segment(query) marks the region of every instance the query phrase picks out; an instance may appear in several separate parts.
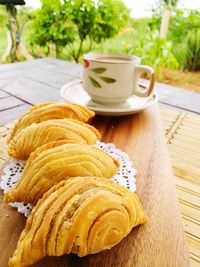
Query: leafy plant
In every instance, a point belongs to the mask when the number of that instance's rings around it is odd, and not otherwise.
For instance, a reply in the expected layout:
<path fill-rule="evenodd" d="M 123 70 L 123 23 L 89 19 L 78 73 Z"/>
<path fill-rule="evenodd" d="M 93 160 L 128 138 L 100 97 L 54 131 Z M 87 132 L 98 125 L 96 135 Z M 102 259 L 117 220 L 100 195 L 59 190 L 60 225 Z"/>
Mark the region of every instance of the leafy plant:
<path fill-rule="evenodd" d="M 179 1 L 180 0 L 162 0 L 162 2 L 166 5 L 172 6 L 176 6 Z"/>
<path fill-rule="evenodd" d="M 185 48 L 185 52 L 184 69 L 186 69 L 192 71 L 196 71 L 200 70 L 200 29 L 194 29 L 188 33 L 186 39 Z"/>
<path fill-rule="evenodd" d="M 188 68 L 186 62 L 186 54 L 190 53 L 187 51 L 189 51 L 187 47 L 188 43 L 187 39 L 188 34 L 192 31 L 196 31 L 196 33 L 199 28 L 200 14 L 200 12 L 196 10 L 175 10 L 173 14 L 172 15 L 171 22 L 169 30 L 169 34 L 168 36 L 172 43 L 172 52 L 176 58 L 179 63 L 181 69 L 186 69 Z M 188 59 L 188 54 L 187 57 Z"/>
<path fill-rule="evenodd" d="M 1 3 L 5 5 L 5 7 L 0 7 L 0 33 L 2 28 L 6 27 L 7 29 L 7 46 L 2 56 L 2 62 L 8 61 L 9 60 L 12 62 L 25 59 L 32 59 L 32 57 L 22 42 L 22 34 L 26 23 L 29 18 L 29 14 L 30 8 L 21 7 L 17 9 L 15 5 L 11 5 L 7 4 L 5 1 Z"/>
<path fill-rule="evenodd" d="M 73 58 L 77 63 L 79 59 L 79 58 L 82 53 L 83 43 L 92 33 L 92 28 L 95 23 L 96 11 L 97 13 L 95 1 L 91 0 L 65 0 L 64 3 L 63 7 L 65 12 L 69 12 L 70 14 L 70 18 L 72 22 L 76 28 L 77 31 L 74 40 L 77 45 L 77 49 L 73 42 L 72 41 L 69 47 Z M 91 43 L 90 46 L 92 45 Z"/>
<path fill-rule="evenodd" d="M 1 6 L 0 7 L 0 27 L 2 27 L 6 24 L 7 20 L 7 16 L 5 7 Z"/>
<path fill-rule="evenodd" d="M 110 38 L 119 32 L 120 29 L 126 25 L 127 21 L 130 17 L 130 13 L 123 1 L 119 0 L 100 0 L 96 1 L 92 0 L 79 0 L 71 1 L 67 0 L 69 1 L 65 1 L 66 9 L 68 5 L 73 3 L 72 16 L 72 20 L 76 26 L 78 34 L 76 38 L 74 43 L 70 46 L 73 57 L 76 62 L 78 62 L 80 57 L 83 53 L 92 49 L 94 43 L 102 43 L 105 39 Z M 84 47 L 84 43 L 89 44 Z M 77 42 L 79 44 L 77 47 Z"/>
<path fill-rule="evenodd" d="M 93 39 L 98 43 L 104 41 L 108 38 L 112 37 L 120 31 L 127 23 L 130 19 L 130 12 L 123 2 L 122 0 L 99 0 L 97 3 L 97 11 L 95 20 L 95 24 L 93 26 L 92 31 L 92 35 L 89 37 Z"/>
<path fill-rule="evenodd" d="M 81 55 L 86 51 L 91 50 L 94 42 L 100 42 L 115 35 L 126 23 L 129 18 L 129 11 L 122 0 L 100 0 L 96 1 L 92 0 L 58 0 L 54 1 L 46 0 L 42 0 L 42 9 L 36 10 L 33 26 L 33 33 L 31 37 L 32 41 L 33 42 L 42 46 L 48 46 L 52 43 L 56 44 L 57 48 L 67 47 L 68 52 L 75 61 L 78 62 Z M 85 44 L 90 44 L 86 46 Z"/>
<path fill-rule="evenodd" d="M 174 43 L 178 44 L 183 41 L 183 40 L 189 32 L 193 29 L 197 29 L 199 28 L 200 16 L 200 11 L 197 10 L 175 9 L 172 14 L 171 21 L 169 29 L 169 39 Z"/>
<path fill-rule="evenodd" d="M 172 44 L 168 41 L 160 37 L 158 32 L 149 32 L 151 31 L 147 32 L 146 36 L 141 39 L 136 46 L 131 48 L 129 52 L 131 54 L 137 55 L 141 57 L 143 65 L 144 64 L 150 65 L 157 71 L 161 71 L 162 68 L 167 67 L 172 68 L 176 68 L 178 67 L 178 63 L 171 51 L 171 46 Z"/>
<path fill-rule="evenodd" d="M 46 46 L 49 48 L 52 43 L 56 45 L 57 53 L 58 54 L 61 48 L 74 41 L 76 33 L 76 27 L 72 22 L 70 17 L 71 11 L 70 9 L 63 10 L 62 2 L 59 0 L 52 1 L 48 0 L 42 0 L 42 9 L 37 9 L 34 15 L 33 25 L 33 31 L 31 37 L 30 35 L 31 42 L 35 43 L 41 46 Z"/>

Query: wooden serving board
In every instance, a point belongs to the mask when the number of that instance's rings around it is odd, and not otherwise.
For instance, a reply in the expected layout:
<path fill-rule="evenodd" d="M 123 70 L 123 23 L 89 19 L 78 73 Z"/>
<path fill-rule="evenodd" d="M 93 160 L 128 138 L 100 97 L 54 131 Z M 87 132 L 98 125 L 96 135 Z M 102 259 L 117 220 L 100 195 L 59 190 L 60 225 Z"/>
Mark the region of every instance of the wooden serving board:
<path fill-rule="evenodd" d="M 137 193 L 149 217 L 149 222 L 145 225 L 135 228 L 124 240 L 109 251 L 105 251 L 98 254 L 80 258 L 72 254 L 59 257 L 46 257 L 32 267 L 112 267 L 177 267 L 182 267 L 189 266 L 189 261 L 187 249 L 184 238 L 184 234 L 179 212 L 175 187 L 162 127 L 158 106 L 154 106 L 139 114 L 129 116 L 112 118 L 96 116 L 92 124 L 101 131 L 103 142 L 112 142 L 119 148 L 128 153 L 134 165 L 138 172 L 136 177 L 137 181 Z M 7 267 L 7 263 L 15 248 L 20 234 L 25 224 L 25 218 L 14 209 L 5 204 L 1 200 L 0 207 L 0 267 Z"/>

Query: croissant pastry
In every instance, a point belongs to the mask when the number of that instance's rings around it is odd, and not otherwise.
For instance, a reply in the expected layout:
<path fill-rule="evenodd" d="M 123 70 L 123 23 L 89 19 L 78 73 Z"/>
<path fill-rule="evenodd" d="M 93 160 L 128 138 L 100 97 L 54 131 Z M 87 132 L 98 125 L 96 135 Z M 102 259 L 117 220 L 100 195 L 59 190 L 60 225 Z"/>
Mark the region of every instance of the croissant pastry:
<path fill-rule="evenodd" d="M 69 103 L 64 103 L 48 102 L 46 103 L 39 104 L 37 105 L 32 107 L 19 118 L 15 124 L 10 136 L 9 140 L 8 138 L 8 143 L 9 143 L 17 132 L 33 123 L 37 123 L 48 120 L 53 119 L 58 119 L 69 118 L 76 119 L 83 122 L 87 122 L 90 118 L 94 117 L 95 113 L 91 111 L 85 107 L 80 105 Z"/>
<path fill-rule="evenodd" d="M 44 121 L 40 123 L 36 124 L 35 123 L 23 129 L 16 134 L 10 142 L 8 148 L 8 154 L 12 157 L 19 159 L 27 159 L 32 152 L 38 147 L 51 142 L 65 139 L 72 143 L 93 145 L 100 137 L 100 134 L 97 129 L 96 129 L 90 125 L 83 123 L 73 119 L 56 119 L 54 120 Z"/>
<path fill-rule="evenodd" d="M 59 256 L 65 254 L 74 253 L 81 257 L 99 252 L 103 250 L 110 249 L 121 241 L 125 237 L 129 234 L 132 228 L 147 221 L 147 217 L 137 196 L 121 186 L 116 184 L 111 181 L 94 177 L 75 177 L 75 178 L 62 181 L 45 193 L 34 208 L 26 223 L 26 225 L 20 237 L 15 251 L 13 256 L 9 261 L 9 267 L 24 267 L 32 264 L 36 262 L 47 255 L 52 256 Z"/>
<path fill-rule="evenodd" d="M 116 174 L 119 164 L 117 160 L 110 157 L 108 154 L 101 150 L 92 146 L 76 144 L 68 144 L 60 145 L 60 142 L 49 143 L 35 150 L 30 156 L 27 162 L 20 178 L 15 187 L 6 192 L 4 199 L 7 202 L 21 201 L 35 204 L 41 196 L 53 186 L 62 180 L 68 177 L 83 176 L 96 176 L 104 178 L 110 178 Z"/>

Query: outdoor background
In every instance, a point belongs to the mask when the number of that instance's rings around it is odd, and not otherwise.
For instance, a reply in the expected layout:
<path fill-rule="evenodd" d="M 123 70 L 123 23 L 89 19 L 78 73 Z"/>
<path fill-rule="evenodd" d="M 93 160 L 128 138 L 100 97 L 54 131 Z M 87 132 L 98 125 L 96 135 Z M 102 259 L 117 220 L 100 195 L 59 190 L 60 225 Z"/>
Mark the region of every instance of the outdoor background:
<path fill-rule="evenodd" d="M 82 63 L 82 55 L 89 51 L 124 53 L 140 56 L 143 64 L 151 65 L 156 71 L 157 77 L 157 81 L 180 87 L 200 93 L 200 4 L 199 0 L 168 0 L 158 1 L 154 0 L 148 1 L 144 0 L 140 1 L 104 0 L 68 0 L 63 1 L 59 0 L 43 0 L 39 1 L 29 0 L 26 5 L 17 7 L 18 32 L 18 40 L 26 47 L 28 54 L 34 58 L 38 58 L 50 56 L 72 61 Z M 10 55 L 5 56 L 5 52 L 8 45 L 8 14 L 6 6 L 0 4 L 0 63 L 7 63 L 11 61 Z M 170 14 L 169 24 L 164 35 L 161 31 L 162 18 Z M 18 55 L 16 61 L 21 61 L 25 60 L 24 55 Z"/>

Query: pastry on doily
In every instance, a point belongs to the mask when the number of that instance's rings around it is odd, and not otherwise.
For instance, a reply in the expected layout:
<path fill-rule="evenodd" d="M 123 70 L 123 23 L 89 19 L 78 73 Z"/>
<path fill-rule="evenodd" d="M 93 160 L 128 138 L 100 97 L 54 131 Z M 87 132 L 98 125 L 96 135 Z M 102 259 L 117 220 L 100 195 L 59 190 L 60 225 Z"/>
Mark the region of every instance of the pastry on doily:
<path fill-rule="evenodd" d="M 69 103 L 68 103 L 46 102 L 48 103 L 44 103 L 33 106 L 20 117 L 15 124 L 10 136 L 9 140 L 8 138 L 8 143 L 9 143 L 16 133 L 20 131 L 22 129 L 32 124 L 33 123 L 37 123 L 48 120 L 53 119 L 58 119 L 69 118 L 76 119 L 83 122 L 87 122 L 90 118 L 94 117 L 95 113 L 91 111 L 85 107 L 77 104 Z"/>
<path fill-rule="evenodd" d="M 73 119 L 56 119 L 54 120 L 50 120 L 35 124 L 35 123 L 23 129 L 14 136 L 10 142 L 8 146 L 8 154 L 12 157 L 25 160 L 29 157 L 30 153 L 34 151 L 38 147 L 51 142 L 65 139 L 72 143 L 93 145 L 101 136 L 97 129 L 90 125 Z"/>
<path fill-rule="evenodd" d="M 96 176 L 104 178 L 110 178 L 115 175 L 119 166 L 119 162 L 100 149 L 88 145 L 72 144 L 66 144 L 60 145 L 64 140 L 63 141 L 53 142 L 40 147 L 33 152 L 31 154 L 26 163 L 25 167 L 19 180 L 14 187 L 5 193 L 4 200 L 7 202 L 23 202 L 35 204 L 41 196 L 53 186 L 62 180 L 68 177 L 83 176 Z"/>
<path fill-rule="evenodd" d="M 13 256 L 9 261 L 9 267 L 18 267 L 31 265 L 47 255 L 52 256 L 60 256 L 64 254 L 74 253 L 81 257 L 85 256 L 89 254 L 94 254 L 107 249 L 110 249 L 121 241 L 125 237 L 129 234 L 132 228 L 147 221 L 147 217 L 137 196 L 123 187 L 108 180 L 92 177 L 75 177 L 75 178 L 62 181 L 46 192 L 34 208 L 26 223 L 26 225 L 20 237 L 15 251 Z"/>

